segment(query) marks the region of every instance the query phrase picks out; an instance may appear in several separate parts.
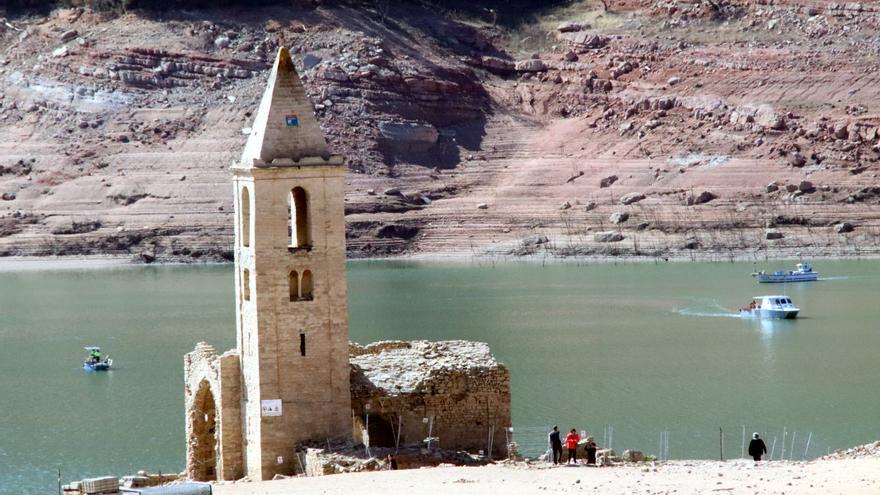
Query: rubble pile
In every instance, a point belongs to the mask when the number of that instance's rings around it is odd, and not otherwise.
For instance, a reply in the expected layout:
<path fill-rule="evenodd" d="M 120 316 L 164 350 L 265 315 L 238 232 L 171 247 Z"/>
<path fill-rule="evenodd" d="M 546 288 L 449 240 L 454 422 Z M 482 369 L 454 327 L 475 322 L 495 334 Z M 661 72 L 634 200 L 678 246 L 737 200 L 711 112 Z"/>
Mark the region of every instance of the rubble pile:
<path fill-rule="evenodd" d="M 845 449 L 836 450 L 831 454 L 820 458 L 823 460 L 848 459 L 880 458 L 880 441 L 870 443 Z"/>
<path fill-rule="evenodd" d="M 442 465 L 471 466 L 485 465 L 489 461 L 483 456 L 474 455 L 466 452 L 442 449 L 423 443 L 419 445 L 408 445 L 397 448 L 374 447 L 367 450 L 363 445 L 351 446 L 342 449 L 308 448 L 301 455 L 306 476 L 315 476 L 366 471 L 387 470 L 392 468 L 388 462 L 388 456 L 393 454 L 399 469 L 415 469 Z"/>

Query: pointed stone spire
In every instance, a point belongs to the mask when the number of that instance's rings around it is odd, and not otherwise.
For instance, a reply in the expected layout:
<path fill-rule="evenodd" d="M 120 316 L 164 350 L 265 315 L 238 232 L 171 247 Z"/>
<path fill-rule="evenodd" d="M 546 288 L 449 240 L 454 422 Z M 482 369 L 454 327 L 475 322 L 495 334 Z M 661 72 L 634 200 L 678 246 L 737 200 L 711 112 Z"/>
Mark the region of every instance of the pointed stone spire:
<path fill-rule="evenodd" d="M 326 141 L 315 117 L 313 108 L 296 71 L 288 49 L 282 46 L 279 51 L 271 72 L 246 145 L 239 166 L 244 168 L 257 167 L 271 167 L 299 165 L 302 158 L 321 158 L 326 162 L 330 157 Z"/>

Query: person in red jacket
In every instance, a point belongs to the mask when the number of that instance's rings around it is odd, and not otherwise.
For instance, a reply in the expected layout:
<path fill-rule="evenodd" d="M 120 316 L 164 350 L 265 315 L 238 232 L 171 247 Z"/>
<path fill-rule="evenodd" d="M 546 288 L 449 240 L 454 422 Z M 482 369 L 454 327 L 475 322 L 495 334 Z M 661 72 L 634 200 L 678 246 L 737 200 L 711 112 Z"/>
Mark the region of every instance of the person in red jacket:
<path fill-rule="evenodd" d="M 572 463 L 577 464 L 576 454 L 577 448 L 580 438 L 575 429 L 573 428 L 566 437 L 565 441 L 569 454 L 568 463 Z"/>

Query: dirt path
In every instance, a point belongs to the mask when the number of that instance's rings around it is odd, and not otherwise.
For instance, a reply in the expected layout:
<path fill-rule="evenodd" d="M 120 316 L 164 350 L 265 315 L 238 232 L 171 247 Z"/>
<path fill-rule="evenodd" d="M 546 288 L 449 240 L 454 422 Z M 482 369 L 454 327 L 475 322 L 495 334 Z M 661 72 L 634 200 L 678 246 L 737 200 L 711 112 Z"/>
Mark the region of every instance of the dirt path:
<path fill-rule="evenodd" d="M 702 461 L 676 461 L 652 467 L 647 465 L 607 468 L 559 467 L 492 466 L 475 468 L 453 467 L 387 472 L 369 472 L 253 483 L 220 484 L 214 488 L 218 495 L 329 494 L 357 493 L 363 495 L 409 495 L 416 493 L 479 495 L 494 493 L 510 495 L 529 494 L 598 492 L 605 494 L 700 494 L 717 493 L 740 494 L 844 494 L 848 495 L 875 494 L 880 492 L 880 459 L 859 459 L 811 462 L 776 462 L 755 466 L 752 461 L 740 460 L 723 463 Z"/>

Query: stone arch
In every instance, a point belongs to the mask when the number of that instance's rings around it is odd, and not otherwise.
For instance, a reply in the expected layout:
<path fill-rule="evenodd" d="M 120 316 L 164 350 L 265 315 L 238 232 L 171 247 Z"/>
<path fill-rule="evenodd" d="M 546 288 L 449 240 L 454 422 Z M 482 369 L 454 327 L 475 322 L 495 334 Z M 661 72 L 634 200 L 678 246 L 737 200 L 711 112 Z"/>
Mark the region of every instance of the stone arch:
<path fill-rule="evenodd" d="M 289 197 L 290 217 L 289 221 L 290 239 L 290 247 L 303 249 L 311 247 L 310 217 L 308 196 L 305 190 L 301 187 L 297 186 L 291 190 Z"/>
<path fill-rule="evenodd" d="M 242 398 L 241 387 L 240 361 L 237 352 L 229 351 L 218 357 L 214 347 L 200 341 L 193 351 L 187 354 L 184 361 L 185 391 L 185 417 L 187 444 L 186 461 L 187 478 L 200 480 L 211 477 L 209 468 L 213 457 L 214 477 L 218 480 L 237 479 L 243 477 L 243 442 L 240 404 Z M 210 451 L 213 445 L 213 456 Z"/>
<path fill-rule="evenodd" d="M 190 411 L 192 427 L 189 440 L 192 451 L 192 479 L 196 481 L 217 481 L 218 456 L 217 425 L 217 407 L 214 394 L 207 380 L 201 380 Z"/>
<path fill-rule="evenodd" d="M 313 300 L 313 289 L 314 283 L 312 273 L 310 270 L 304 270 L 302 274 L 301 282 L 300 287 L 300 298 L 304 300 Z"/>
<path fill-rule="evenodd" d="M 240 205 L 240 228 L 241 242 L 243 247 L 250 247 L 250 231 L 251 215 L 250 194 L 247 186 L 243 186 L 241 190 Z"/>
<path fill-rule="evenodd" d="M 299 276 L 297 271 L 294 270 L 289 273 L 289 301 L 296 301 L 300 298 L 299 291 Z"/>

